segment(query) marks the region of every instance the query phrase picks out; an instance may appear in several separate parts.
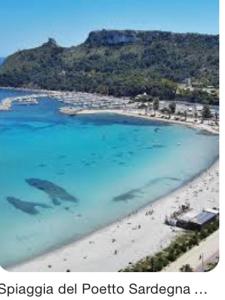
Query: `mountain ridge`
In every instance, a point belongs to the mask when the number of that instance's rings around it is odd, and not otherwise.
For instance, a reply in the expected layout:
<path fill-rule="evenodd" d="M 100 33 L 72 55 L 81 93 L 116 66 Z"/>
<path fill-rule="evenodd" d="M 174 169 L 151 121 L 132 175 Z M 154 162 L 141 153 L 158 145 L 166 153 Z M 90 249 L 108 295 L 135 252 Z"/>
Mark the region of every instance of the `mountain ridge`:
<path fill-rule="evenodd" d="M 82 91 L 121 96 L 134 96 L 139 93 L 147 92 L 161 98 L 173 99 L 177 83 L 189 78 L 202 84 L 218 86 L 219 82 L 218 76 L 219 68 L 219 35 L 214 35 L 191 33 L 176 33 L 164 31 L 113 30 L 101 30 L 90 32 L 86 40 L 80 45 L 67 48 L 59 46 L 54 39 L 50 39 L 40 47 L 19 51 L 8 57 L 0 68 L 0 85 L 8 86 L 25 87 Z"/>
<path fill-rule="evenodd" d="M 0 57 L 0 65 L 4 62 L 5 58 L 4 57 Z"/>

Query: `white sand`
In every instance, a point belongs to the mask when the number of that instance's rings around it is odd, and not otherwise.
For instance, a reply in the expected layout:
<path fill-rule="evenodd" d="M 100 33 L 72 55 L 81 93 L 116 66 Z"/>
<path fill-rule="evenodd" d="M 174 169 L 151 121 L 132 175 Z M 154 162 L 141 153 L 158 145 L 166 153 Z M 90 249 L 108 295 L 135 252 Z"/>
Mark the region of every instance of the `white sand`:
<path fill-rule="evenodd" d="M 218 207 L 219 203 L 219 175 L 218 171 L 219 165 L 218 160 L 213 166 L 191 182 L 160 200 L 157 201 L 134 214 L 126 218 L 92 234 L 80 240 L 49 253 L 34 259 L 33 260 L 10 269 L 12 271 L 64 271 L 68 270 L 73 271 L 117 271 L 122 268 L 127 266 L 130 262 L 134 262 L 148 255 L 153 254 L 168 245 L 173 238 L 182 231 L 171 227 L 164 224 L 165 216 L 171 213 L 188 200 L 191 207 L 200 210 L 206 208 Z M 153 215 L 145 215 L 150 209 L 154 209 Z"/>

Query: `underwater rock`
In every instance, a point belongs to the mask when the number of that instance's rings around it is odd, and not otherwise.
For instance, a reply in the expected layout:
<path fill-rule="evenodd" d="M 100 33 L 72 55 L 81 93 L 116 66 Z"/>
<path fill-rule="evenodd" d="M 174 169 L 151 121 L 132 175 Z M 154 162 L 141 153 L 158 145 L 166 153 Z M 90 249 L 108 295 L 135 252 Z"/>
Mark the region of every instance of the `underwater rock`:
<path fill-rule="evenodd" d="M 139 188 L 133 189 L 125 193 L 121 194 L 120 195 L 113 198 L 113 201 L 117 202 L 122 201 L 126 201 L 131 200 L 138 196 L 139 196 L 144 193 L 145 193 L 145 189 L 150 187 L 158 183 L 163 181 L 167 182 L 172 181 L 180 181 L 180 179 L 176 177 L 160 177 L 151 180 L 141 187 Z"/>
<path fill-rule="evenodd" d="M 52 201 L 54 205 L 60 205 L 61 203 L 61 201 L 67 201 L 75 203 L 79 202 L 78 201 L 78 199 L 72 195 L 68 193 L 65 189 L 49 181 L 40 179 L 32 178 L 28 178 L 30 179 L 26 179 L 26 181 L 29 185 L 46 193 Z"/>
<path fill-rule="evenodd" d="M 20 199 L 13 197 L 7 197 L 7 201 L 15 207 L 15 208 L 24 212 L 31 215 L 36 215 L 40 212 L 35 208 L 37 207 L 46 208 L 50 208 L 52 207 L 44 204 L 33 202 L 29 202 L 23 201 Z"/>
<path fill-rule="evenodd" d="M 141 192 L 141 189 L 133 189 L 125 193 L 121 194 L 120 195 L 113 198 L 113 201 L 117 202 L 120 201 L 127 201 L 132 199 L 136 197 L 136 194 Z"/>
<path fill-rule="evenodd" d="M 176 177 L 168 177 L 164 176 L 166 177 L 161 177 L 150 180 L 144 187 L 145 189 L 145 187 L 149 187 L 156 184 L 161 182 L 164 181 L 180 181 L 180 179 Z"/>

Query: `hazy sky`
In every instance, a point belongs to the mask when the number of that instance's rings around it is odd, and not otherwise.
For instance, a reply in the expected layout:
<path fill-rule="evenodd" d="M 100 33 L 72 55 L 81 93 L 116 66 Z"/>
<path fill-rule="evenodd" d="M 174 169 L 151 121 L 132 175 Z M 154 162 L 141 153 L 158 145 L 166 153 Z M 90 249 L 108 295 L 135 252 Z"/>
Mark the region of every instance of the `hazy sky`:
<path fill-rule="evenodd" d="M 183 32 L 218 33 L 218 0 L 5 0 L 0 2 L 0 56 L 5 56 L 18 50 L 18 49 L 31 48 L 39 45 L 46 41 L 49 37 L 54 37 L 61 46 L 69 46 L 78 44 L 84 41 L 90 31 L 98 29 L 131 29 L 154 30 L 167 30 L 177 32 Z"/>

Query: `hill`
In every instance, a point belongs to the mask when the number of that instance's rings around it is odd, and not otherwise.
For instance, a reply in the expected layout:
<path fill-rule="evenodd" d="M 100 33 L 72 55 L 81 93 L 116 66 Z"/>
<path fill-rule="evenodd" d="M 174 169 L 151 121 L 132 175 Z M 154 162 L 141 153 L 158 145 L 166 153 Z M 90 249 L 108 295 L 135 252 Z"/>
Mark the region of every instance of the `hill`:
<path fill-rule="evenodd" d="M 36 88 L 85 91 L 120 96 L 133 96 L 145 92 L 161 98 L 174 99 L 177 84 L 187 78 L 191 78 L 204 86 L 209 85 L 218 86 L 219 82 L 218 76 L 219 64 L 219 35 L 186 34 L 157 31 L 107 30 L 90 32 L 86 41 L 80 45 L 68 48 L 61 47 L 52 39 L 38 48 L 18 52 L 8 57 L 0 68 L 0 85 L 5 86 L 28 87 Z"/>
<path fill-rule="evenodd" d="M 1 57 L 0 58 L 0 65 L 4 62 L 5 58 Z"/>

